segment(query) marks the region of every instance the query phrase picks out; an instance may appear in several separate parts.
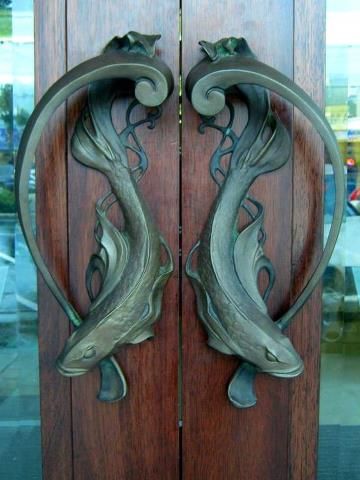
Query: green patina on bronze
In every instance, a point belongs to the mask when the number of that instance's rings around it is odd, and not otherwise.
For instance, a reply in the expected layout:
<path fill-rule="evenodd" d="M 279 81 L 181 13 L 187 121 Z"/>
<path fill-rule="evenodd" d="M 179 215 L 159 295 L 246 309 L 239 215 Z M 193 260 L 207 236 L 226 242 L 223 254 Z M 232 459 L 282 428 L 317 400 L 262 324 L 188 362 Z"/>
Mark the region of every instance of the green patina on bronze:
<path fill-rule="evenodd" d="M 70 71 L 50 88 L 36 107 L 25 129 L 19 149 L 16 174 L 16 193 L 18 201 L 20 223 L 34 260 L 50 289 L 76 329 L 67 342 L 57 361 L 58 370 L 65 375 L 71 376 L 82 375 L 99 364 L 101 375 L 101 387 L 98 398 L 104 401 L 114 401 L 123 398 L 127 391 L 126 379 L 112 354 L 123 345 L 139 343 L 153 336 L 152 324 L 160 317 L 163 288 L 173 269 L 172 257 L 168 246 L 161 236 L 139 191 L 138 182 L 147 168 L 148 160 L 135 131 L 137 126 L 146 123 L 152 129 L 161 113 L 159 107 L 170 94 L 173 88 L 173 79 L 170 71 L 164 63 L 154 57 L 156 41 L 160 35 L 142 35 L 135 32 L 130 32 L 122 38 L 116 37 L 105 47 L 103 54 L 81 64 Z M 83 320 L 68 301 L 49 271 L 40 253 L 31 228 L 28 201 L 28 178 L 36 147 L 43 129 L 54 111 L 71 93 L 90 83 L 87 103 L 76 125 L 71 144 L 72 155 L 84 165 L 102 172 L 108 179 L 111 189 L 96 205 L 97 223 L 95 227 L 95 236 L 99 246 L 98 251 L 91 256 L 86 274 L 86 284 L 91 302 L 88 313 Z M 131 102 L 126 114 L 126 126 L 119 134 L 113 125 L 111 111 L 114 100 L 121 95 L 123 79 L 135 82 L 135 100 Z M 124 228 L 117 229 L 108 218 L 108 210 L 115 202 L 120 206 L 124 220 Z M 130 116 L 138 103 L 155 108 L 143 119 L 133 122 Z M 138 156 L 138 165 L 129 165 L 128 155 L 129 149 Z M 100 276 L 100 287 L 97 292 L 93 291 L 93 276 L 96 271 Z M 165 264 L 160 261 L 162 248 L 166 256 Z"/>
<path fill-rule="evenodd" d="M 200 132 L 206 127 L 215 128 L 223 134 L 220 144 L 212 156 L 210 164 L 210 172 L 219 189 L 200 239 L 192 249 L 186 262 L 186 271 L 192 282 L 197 297 L 198 313 L 207 330 L 210 346 L 222 353 L 237 356 L 245 361 L 236 372 L 228 387 L 228 396 L 233 405 L 240 408 L 249 407 L 257 404 L 253 384 L 257 370 L 279 377 L 295 377 L 303 371 L 303 362 L 288 338 L 282 332 L 309 297 L 322 275 L 330 258 L 340 229 L 344 206 L 344 172 L 335 137 L 322 112 L 307 95 L 289 79 L 277 71 L 257 60 L 243 38 L 238 39 L 231 37 L 214 43 L 199 42 L 208 56 L 192 69 L 187 79 L 186 89 L 193 106 L 203 117 Z M 292 307 L 276 323 L 269 315 L 266 302 L 275 279 L 275 273 L 270 261 L 264 254 L 263 247 L 266 237 L 263 226 L 264 208 L 259 202 L 249 196 L 249 189 L 258 176 L 279 169 L 291 158 L 291 142 L 288 132 L 277 115 L 271 108 L 267 89 L 273 90 L 300 109 L 308 118 L 321 135 L 327 148 L 335 172 L 336 202 L 332 226 L 323 254 L 313 274 Z M 234 88 L 247 106 L 249 120 L 240 136 L 233 131 L 234 106 L 226 99 L 226 91 Z M 223 109 L 226 104 L 231 118 L 226 126 L 216 125 L 214 116 Z M 258 275 L 263 268 L 267 271 L 269 279 L 265 293 L 261 295 L 258 288 Z M 239 231 L 239 213 L 247 216 L 248 224 Z M 222 161 L 225 155 L 231 157 L 226 167 Z M 197 251 L 197 268 L 193 267 L 193 256 Z"/>

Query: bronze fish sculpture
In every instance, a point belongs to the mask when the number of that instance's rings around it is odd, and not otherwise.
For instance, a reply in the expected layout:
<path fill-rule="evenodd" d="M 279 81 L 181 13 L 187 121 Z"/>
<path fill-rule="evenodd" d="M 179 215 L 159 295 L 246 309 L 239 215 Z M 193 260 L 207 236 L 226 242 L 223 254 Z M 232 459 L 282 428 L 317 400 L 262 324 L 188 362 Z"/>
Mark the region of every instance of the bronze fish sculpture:
<path fill-rule="evenodd" d="M 257 370 L 281 377 L 294 377 L 303 371 L 303 362 L 288 339 L 282 334 L 310 296 L 321 278 L 329 262 L 341 228 L 345 204 L 345 184 L 343 164 L 335 136 L 321 110 L 301 88 L 280 72 L 256 59 L 244 38 L 229 37 L 214 43 L 199 42 L 207 56 L 191 69 L 187 77 L 186 92 L 193 106 L 203 117 L 200 132 L 209 126 L 221 132 L 222 138 L 210 161 L 211 175 L 220 188 L 200 239 L 190 252 L 186 265 L 186 269 L 196 292 L 198 311 L 208 333 L 210 345 L 222 353 L 235 355 L 244 360 L 229 383 L 228 396 L 233 405 L 243 408 L 255 405 L 256 401 L 253 385 Z M 334 171 L 335 191 L 334 213 L 328 237 L 317 265 L 294 302 L 280 318 L 273 322 L 268 313 L 266 302 L 275 279 L 275 274 L 271 262 L 264 254 L 263 247 L 266 237 L 263 225 L 264 210 L 261 204 L 249 195 L 249 189 L 257 177 L 277 169 L 286 163 L 291 153 L 290 139 L 285 127 L 271 109 L 268 88 L 290 102 L 304 114 L 323 139 Z M 246 105 L 248 113 L 247 125 L 239 136 L 234 132 L 234 107 L 226 96 L 237 92 Z M 229 110 L 229 120 L 226 126 L 216 125 L 214 116 L 226 106 Z M 258 275 L 261 270 L 268 272 L 268 284 L 262 295 L 258 287 Z M 198 252 L 197 267 L 193 267 L 194 252 Z M 244 215 L 248 224 L 240 228 L 244 223 Z"/>
<path fill-rule="evenodd" d="M 153 336 L 153 324 L 160 315 L 163 288 L 173 269 L 173 265 L 171 253 L 166 243 L 159 233 L 155 224 L 137 186 L 136 174 L 142 174 L 146 168 L 147 160 L 135 134 L 135 127 L 145 122 L 149 122 L 151 127 L 158 116 L 158 112 L 149 114 L 145 120 L 131 123 L 130 116 L 137 103 L 136 101 L 131 104 L 127 113 L 127 125 L 121 134 L 116 133 L 111 116 L 111 107 L 120 87 L 115 79 L 92 84 L 89 88 L 88 104 L 76 126 L 71 145 L 72 153 L 78 161 L 87 166 L 98 170 L 107 176 L 112 192 L 98 202 L 96 210 L 98 222 L 98 229 L 102 232 L 97 237 L 100 247 L 99 252 L 90 259 L 87 275 L 87 288 L 92 301 L 89 311 L 82 324 L 69 338 L 57 362 L 58 369 L 63 375 L 76 376 L 86 373 L 105 358 L 117 351 L 121 345 L 139 343 Z M 107 203 L 111 198 L 121 206 L 124 222 L 124 230 L 116 229 L 107 216 Z M 95 297 L 92 291 L 92 276 L 95 271 L 100 272 L 101 288 Z M 139 166 L 130 167 L 127 152 L 129 148 L 139 155 Z M 162 247 L 166 254 L 165 264 L 161 264 L 160 256 Z M 135 141 L 136 146 L 131 145 L 127 140 L 131 135 Z"/>
<path fill-rule="evenodd" d="M 192 249 L 187 260 L 186 269 L 196 293 L 199 315 L 208 333 L 208 345 L 224 354 L 235 355 L 245 360 L 262 372 L 279 377 L 295 377 L 303 372 L 303 362 L 290 341 L 282 332 L 269 315 L 266 302 L 275 277 L 272 265 L 264 253 L 265 232 L 263 228 L 264 210 L 261 204 L 249 196 L 249 189 L 258 176 L 278 169 L 287 162 L 291 154 L 291 142 L 287 131 L 277 115 L 271 108 L 268 91 L 261 87 L 253 85 L 237 85 L 237 92 L 248 108 L 248 122 L 238 138 L 232 129 L 234 114 L 233 106 L 228 102 L 230 117 L 228 125 L 222 127 L 214 123 L 214 117 L 204 118 L 201 128 L 210 127 L 222 131 L 223 137 L 211 160 L 211 174 L 220 187 L 199 241 Z M 224 54 L 224 40 L 218 46 L 203 41 L 201 46 L 216 59 Z M 269 282 L 263 297 L 258 289 L 258 275 L 263 268 L 268 272 Z M 230 42 L 231 54 L 251 56 L 251 52 L 246 43 L 238 44 L 238 51 L 234 51 L 234 42 Z M 249 223 L 239 232 L 239 212 L 246 212 Z M 223 155 L 231 155 L 227 168 L 222 165 Z M 197 268 L 192 268 L 193 256 L 197 253 Z M 231 147 L 222 148 L 228 139 Z M 230 385 L 230 399 L 232 394 Z"/>
<path fill-rule="evenodd" d="M 105 48 L 102 54 L 86 61 L 70 70 L 48 90 L 37 105 L 26 126 L 19 148 L 15 182 L 20 222 L 32 256 L 46 283 L 76 329 L 67 342 L 57 361 L 58 370 L 65 375 L 74 376 L 83 374 L 98 365 L 101 373 L 101 387 L 98 398 L 104 401 L 114 401 L 123 398 L 128 390 L 125 377 L 113 355 L 122 345 L 138 343 L 153 336 L 153 324 L 160 315 L 163 289 L 173 269 L 171 252 L 158 230 L 137 185 L 147 168 L 148 159 L 136 133 L 137 127 L 146 123 L 152 129 L 161 113 L 160 106 L 173 90 L 173 79 L 170 69 L 160 60 L 155 57 L 155 44 L 160 35 L 144 35 L 131 31 L 126 36 L 113 38 Z M 91 256 L 86 273 L 86 285 L 91 302 L 88 312 L 83 319 L 66 297 L 48 269 L 37 244 L 31 225 L 29 203 L 28 179 L 32 161 L 43 129 L 51 115 L 66 98 L 80 88 L 89 85 L 87 103 L 76 125 L 71 144 L 73 156 L 85 166 L 98 170 L 108 178 L 111 190 L 96 203 L 97 220 L 95 229 L 98 251 Z M 124 79 L 127 93 L 132 82 L 135 98 L 126 111 L 125 126 L 119 134 L 112 121 L 112 104 L 124 89 Z M 119 229 L 111 222 L 109 212 L 113 204 L 117 204 L 122 213 L 123 225 Z M 133 113 L 139 103 L 152 109 L 140 120 L 132 120 Z M 95 274 L 100 284 L 96 289 Z M 131 163 L 128 156 L 131 150 L 132 154 Z"/>

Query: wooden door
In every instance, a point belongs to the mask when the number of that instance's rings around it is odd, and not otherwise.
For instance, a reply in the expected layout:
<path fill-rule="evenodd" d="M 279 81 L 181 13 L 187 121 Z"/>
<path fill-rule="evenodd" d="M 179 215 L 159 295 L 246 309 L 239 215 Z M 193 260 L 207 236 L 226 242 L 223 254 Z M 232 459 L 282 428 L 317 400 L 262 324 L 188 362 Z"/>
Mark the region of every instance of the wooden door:
<path fill-rule="evenodd" d="M 321 303 L 319 291 L 315 293 L 294 322 L 289 334 L 295 346 L 305 360 L 305 373 L 297 379 L 284 381 L 264 375 L 258 377 L 256 386 L 258 401 L 256 407 L 238 411 L 227 400 L 226 388 L 238 362 L 207 347 L 205 334 L 195 312 L 194 295 L 188 281 L 184 278 L 182 303 L 183 375 L 183 470 L 185 479 L 314 479 L 316 472 L 316 447 L 318 414 L 319 344 Z M 260 60 L 272 66 L 293 79 L 321 106 L 323 100 L 324 2 L 278 0 L 214 3 L 185 0 L 183 4 L 182 66 L 184 78 L 201 56 L 199 49 L 195 47 L 201 39 L 214 41 L 225 36 L 244 36 Z M 276 319 L 289 307 L 311 272 L 321 245 L 322 219 L 321 215 L 323 155 L 322 144 L 311 128 L 293 108 L 274 96 L 273 104 L 293 135 L 293 160 L 277 172 L 258 178 L 252 194 L 266 207 L 265 229 L 268 233 L 265 249 L 275 268 L 277 279 L 269 301 L 270 314 Z M 200 120 L 188 101 L 184 100 L 184 119 L 182 133 L 182 198 L 183 232 L 182 245 L 185 256 L 199 235 L 216 192 L 215 186 L 208 173 L 209 158 L 219 142 L 219 134 L 209 129 L 202 136 L 196 131 Z"/>
<path fill-rule="evenodd" d="M 125 400 L 109 405 L 96 401 L 97 371 L 71 380 L 59 376 L 53 363 L 70 332 L 67 320 L 40 278 L 39 285 L 42 437 L 44 479 L 59 480 L 182 479 L 189 480 L 227 479 L 315 480 L 318 412 L 319 340 L 321 304 L 319 290 L 313 295 L 292 326 L 289 335 L 305 361 L 305 373 L 295 380 L 282 380 L 263 375 L 257 379 L 258 405 L 241 411 L 230 405 L 226 395 L 226 385 L 238 361 L 210 350 L 196 312 L 194 293 L 180 266 L 165 289 L 163 315 L 157 324 L 155 340 L 122 349 L 118 356 L 130 380 L 129 394 Z M 36 86 L 38 99 L 57 78 L 75 65 L 98 54 L 110 38 L 134 30 L 147 34 L 161 33 L 158 54 L 170 67 L 175 79 L 174 93 L 164 106 L 162 116 L 154 131 L 142 131 L 142 138 L 150 159 L 150 167 L 141 184 L 141 189 L 160 228 L 181 266 L 199 235 L 216 191 L 209 174 L 209 158 L 218 140 L 214 132 L 198 133 L 199 118 L 184 95 L 184 81 L 190 69 L 201 57 L 199 40 L 215 41 L 226 36 L 245 36 L 257 57 L 292 78 L 321 106 L 323 99 L 325 1 L 256 0 L 216 2 L 183 0 L 181 5 L 175 0 L 138 1 L 54 0 L 50 2 L 35 1 Z M 277 273 L 277 281 L 270 298 L 270 312 L 276 318 L 289 307 L 311 272 L 322 244 L 321 211 L 322 193 L 323 145 L 309 124 L 291 106 L 274 96 L 273 104 L 292 133 L 294 141 L 293 160 L 278 172 L 257 181 L 254 192 L 266 208 L 267 253 L 271 258 Z M 69 142 L 74 125 L 85 99 L 85 92 L 79 92 L 61 107 L 44 134 L 38 156 L 38 223 L 39 239 L 47 261 L 76 307 L 84 314 L 88 305 L 84 277 L 87 261 L 95 246 L 92 233 L 95 201 L 106 189 L 106 182 L 101 175 L 78 165 L 71 156 Z"/>
<path fill-rule="evenodd" d="M 55 372 L 54 361 L 69 333 L 69 325 L 51 296 L 42 288 L 40 293 L 41 303 L 40 325 L 41 339 L 42 397 L 44 479 L 100 479 L 177 478 L 179 461 L 177 404 L 178 400 L 177 378 L 178 362 L 178 279 L 175 273 L 167 286 L 162 319 L 156 326 L 156 339 L 123 351 L 119 358 L 131 383 L 127 398 L 121 403 L 105 404 L 96 400 L 99 379 L 96 371 L 76 382 L 63 378 Z M 40 188 L 39 211 L 40 229 L 46 239 L 47 258 L 69 293 L 69 297 L 82 314 L 87 310 L 88 302 L 84 281 L 84 274 L 89 257 L 94 248 L 93 228 L 95 217 L 94 202 L 107 191 L 106 179 L 95 172 L 77 165 L 71 155 L 68 142 L 86 96 L 84 91 L 71 98 L 56 118 L 43 143 L 38 163 L 44 188 Z M 163 2 L 160 9 L 155 9 L 147 2 L 123 2 L 71 1 L 57 0 L 53 2 L 36 2 L 37 48 L 38 95 L 66 71 L 81 62 L 98 54 L 112 37 L 134 30 L 145 33 L 162 33 L 158 54 L 169 66 L 177 80 L 179 58 L 178 35 L 178 6 L 176 2 Z M 178 137 L 178 98 L 174 94 L 164 107 L 160 128 L 153 130 L 143 129 L 141 136 L 151 164 L 141 188 L 159 227 L 174 253 L 178 249 L 179 188 Z"/>

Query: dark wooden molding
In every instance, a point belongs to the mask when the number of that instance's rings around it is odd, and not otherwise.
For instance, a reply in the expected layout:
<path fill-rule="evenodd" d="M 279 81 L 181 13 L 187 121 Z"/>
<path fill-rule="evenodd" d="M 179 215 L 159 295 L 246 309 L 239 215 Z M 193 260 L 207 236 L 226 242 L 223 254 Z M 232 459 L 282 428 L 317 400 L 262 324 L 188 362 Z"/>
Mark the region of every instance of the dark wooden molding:
<path fill-rule="evenodd" d="M 39 347 L 40 367 L 41 428 L 42 436 L 43 474 L 44 480 L 72 480 L 71 383 L 59 374 L 55 368 L 55 360 L 69 334 L 70 329 L 67 318 L 39 275 L 38 280 Z M 58 110 L 42 136 L 36 159 L 37 177 L 37 193 L 36 197 L 37 213 L 37 238 L 49 267 L 66 291 L 68 286 L 68 243 L 67 220 L 67 184 L 66 151 L 63 146 L 67 144 L 65 106 L 61 106 Z M 35 0 L 34 4 L 35 26 L 35 88 L 37 100 L 44 94 L 48 87 L 66 72 L 66 27 L 65 20 L 66 4 L 65 0 L 55 0 L 51 3 Z"/>
<path fill-rule="evenodd" d="M 320 343 L 322 308 L 321 286 L 319 286 L 292 324 L 290 332 L 297 348 L 305 362 L 304 374 L 290 384 L 289 407 L 289 480 L 315 480 L 317 463 L 317 447 L 319 414 L 318 407 L 319 403 Z M 292 260 L 293 298 L 299 292 L 314 268 L 322 249 L 323 239 L 323 194 L 324 148 L 321 139 L 300 113 L 295 110 L 293 128 L 294 144 L 293 198 Z M 326 0 L 295 2 L 294 21 L 294 81 L 307 92 L 318 105 L 324 106 L 325 80 L 325 22 Z"/>

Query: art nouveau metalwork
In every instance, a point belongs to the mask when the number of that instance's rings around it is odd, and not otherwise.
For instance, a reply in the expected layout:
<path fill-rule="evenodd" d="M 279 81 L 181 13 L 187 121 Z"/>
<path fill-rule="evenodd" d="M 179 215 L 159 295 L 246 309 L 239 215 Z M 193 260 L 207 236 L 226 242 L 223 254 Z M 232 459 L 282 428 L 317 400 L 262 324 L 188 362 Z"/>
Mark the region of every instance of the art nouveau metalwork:
<path fill-rule="evenodd" d="M 278 377 L 295 377 L 303 372 L 303 361 L 283 332 L 310 295 L 323 273 L 332 253 L 340 228 L 344 205 L 344 179 L 343 168 L 335 137 L 321 111 L 303 91 L 289 79 L 277 71 L 257 60 L 243 38 L 226 38 L 215 43 L 199 42 L 207 56 L 191 70 L 187 79 L 186 91 L 193 105 L 203 118 L 200 130 L 213 127 L 222 133 L 222 138 L 210 161 L 210 172 L 219 189 L 200 239 L 193 247 L 187 259 L 186 270 L 192 282 L 197 297 L 198 313 L 208 333 L 208 345 L 224 354 L 235 355 L 245 361 L 236 372 L 228 387 L 228 396 L 233 405 L 240 408 L 256 405 L 253 383 L 257 370 Z M 330 234 L 320 261 L 309 281 L 291 308 L 276 322 L 269 316 L 266 301 L 275 280 L 275 272 L 269 259 L 264 254 L 263 247 L 266 237 L 263 226 L 264 208 L 258 201 L 249 195 L 249 189 L 258 176 L 279 169 L 288 161 L 291 155 L 291 142 L 288 132 L 277 115 L 271 108 L 267 89 L 271 89 L 299 108 L 322 136 L 334 168 L 336 188 L 336 204 Z M 234 107 L 226 98 L 226 92 L 233 86 L 246 105 L 248 112 L 248 120 L 242 134 L 237 136 L 233 128 Z M 216 125 L 214 116 L 226 106 L 229 111 L 229 123 L 225 126 Z M 268 274 L 268 285 L 262 296 L 258 287 L 258 275 L 263 268 Z M 246 215 L 248 224 L 239 231 L 239 214 Z M 230 158 L 227 167 L 221 160 L 227 154 Z M 195 268 L 193 257 L 197 252 L 197 264 Z"/>
<path fill-rule="evenodd" d="M 171 72 L 163 62 L 155 58 L 155 42 L 161 37 L 130 32 L 122 38 L 115 37 L 106 47 L 102 55 L 85 62 L 70 71 L 52 86 L 37 105 L 24 132 L 18 155 L 16 175 L 16 193 L 18 201 L 20 220 L 26 240 L 35 262 L 52 292 L 76 329 L 67 342 L 57 361 L 58 370 L 65 375 L 71 376 L 82 375 L 99 364 L 101 374 L 101 387 L 98 398 L 104 401 L 116 401 L 126 396 L 127 387 L 125 378 L 113 355 L 121 345 L 138 343 L 153 336 L 152 325 L 160 315 L 163 289 L 167 280 L 173 269 L 171 253 L 165 241 L 160 235 L 140 192 L 137 184 L 147 167 L 148 159 L 136 133 L 136 127 L 145 123 L 152 129 L 160 115 L 160 106 L 172 91 L 173 83 Z M 98 251 L 91 256 L 86 274 L 86 284 L 91 302 L 87 316 L 83 320 L 66 298 L 49 271 L 40 253 L 31 228 L 28 204 L 28 178 L 36 147 L 43 129 L 53 112 L 68 96 L 81 87 L 90 83 L 87 103 L 76 125 L 71 144 L 72 155 L 84 165 L 102 172 L 109 180 L 110 190 L 96 204 L 97 221 L 95 235 L 99 246 Z M 119 134 L 114 127 L 111 114 L 113 101 L 121 94 L 123 78 L 135 82 L 135 96 L 126 113 L 126 126 Z M 121 207 L 125 226 L 119 230 L 109 219 L 108 211 L 115 202 Z M 132 112 L 139 103 L 154 108 L 141 121 L 132 121 Z M 93 276 L 96 271 L 100 275 L 101 285 L 97 292 L 93 291 Z M 138 165 L 130 165 L 128 157 L 129 149 L 138 156 Z M 165 264 L 160 261 L 162 248 L 166 256 Z"/>

